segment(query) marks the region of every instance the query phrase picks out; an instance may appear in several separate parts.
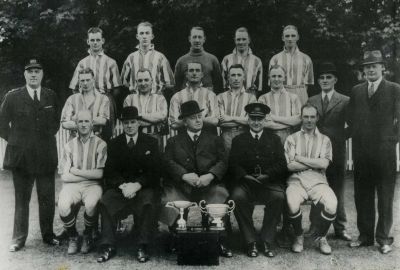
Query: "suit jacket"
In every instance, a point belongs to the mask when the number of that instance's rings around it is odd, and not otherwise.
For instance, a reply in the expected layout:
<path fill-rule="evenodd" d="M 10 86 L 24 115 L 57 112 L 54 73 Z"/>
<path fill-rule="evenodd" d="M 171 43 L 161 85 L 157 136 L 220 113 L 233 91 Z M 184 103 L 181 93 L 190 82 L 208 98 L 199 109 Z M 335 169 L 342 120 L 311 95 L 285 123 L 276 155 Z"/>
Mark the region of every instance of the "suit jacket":
<path fill-rule="evenodd" d="M 345 142 L 348 136 L 346 132 L 345 125 L 346 120 L 347 108 L 349 101 L 349 97 L 346 96 L 334 91 L 325 113 L 323 112 L 322 101 L 322 93 L 309 98 L 308 103 L 309 103 L 317 107 L 320 117 L 318 123 L 317 123 L 319 131 L 329 137 L 331 141 L 333 150 L 333 158 L 339 154 L 342 159 L 345 152 Z"/>
<path fill-rule="evenodd" d="M 165 166 L 170 179 L 175 184 L 179 184 L 183 182 L 182 175 L 188 173 L 196 172 L 199 176 L 204 174 L 211 173 L 217 178 L 212 181 L 214 182 L 222 180 L 227 168 L 227 159 L 224 145 L 222 139 L 214 134 L 208 133 L 203 130 L 200 135 L 197 142 L 197 147 L 186 132 L 182 132 L 168 140 L 165 152 Z"/>
<path fill-rule="evenodd" d="M 12 90 L 7 93 L 2 102 L 0 109 L 0 136 L 5 139 L 8 143 L 4 160 L 4 168 L 9 169 L 18 168 L 23 169 L 31 173 L 47 173 L 55 170 L 57 163 L 57 152 L 55 135 L 59 127 L 59 119 L 58 115 L 59 109 L 56 96 L 52 90 L 42 87 L 41 90 L 39 106 L 37 106 L 29 95 L 26 86 Z"/>
<path fill-rule="evenodd" d="M 229 184 L 238 184 L 245 180 L 242 178 L 246 175 L 250 175 L 254 174 L 257 163 L 261 168 L 261 173 L 270 176 L 262 185 L 267 187 L 274 185 L 284 186 L 288 175 L 287 164 L 282 144 L 280 138 L 271 131 L 266 129 L 264 129 L 263 133 L 258 142 L 254 139 L 249 130 L 235 137 L 232 142 L 232 146 L 229 159 L 229 170 L 231 178 L 234 182 Z"/>
<path fill-rule="evenodd" d="M 364 145 L 378 145 L 383 142 L 390 142 L 394 143 L 398 142 L 399 135 L 400 105 L 400 85 L 383 79 L 371 98 L 368 98 L 368 83 L 366 82 L 356 85 L 352 90 L 350 98 L 348 112 L 349 112 L 347 121 L 350 126 L 355 148 L 360 142 Z"/>
<path fill-rule="evenodd" d="M 160 157 L 158 143 L 156 139 L 146 134 L 139 132 L 137 142 L 133 148 L 128 148 L 125 133 L 122 134 L 111 140 L 107 148 L 108 154 L 105 169 L 106 188 L 113 188 L 117 189 L 122 183 L 137 182 L 141 184 L 143 188 L 147 187 L 151 188 L 155 188 L 159 187 Z"/>

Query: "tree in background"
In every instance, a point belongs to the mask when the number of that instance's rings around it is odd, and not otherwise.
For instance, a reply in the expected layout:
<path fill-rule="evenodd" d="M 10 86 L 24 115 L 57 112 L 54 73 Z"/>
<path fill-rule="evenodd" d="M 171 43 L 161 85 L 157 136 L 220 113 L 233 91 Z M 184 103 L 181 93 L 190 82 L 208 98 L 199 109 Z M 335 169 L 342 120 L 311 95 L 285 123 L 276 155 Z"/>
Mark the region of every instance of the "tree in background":
<path fill-rule="evenodd" d="M 300 45 L 303 51 L 310 55 L 317 67 L 320 61 L 331 60 L 337 64 L 339 71 L 338 89 L 345 93 L 358 81 L 358 61 L 365 49 L 380 48 L 388 61 L 388 70 L 386 75 L 400 83 L 400 0 L 295 0 L 291 1 L 277 0 L 140 0 L 133 1 L 124 0 L 2 0 L 0 6 L 0 92 L 4 92 L 24 82 L 20 75 L 25 58 L 31 55 L 36 55 L 42 58 L 45 66 L 45 84 L 55 90 L 63 102 L 69 94 L 68 85 L 76 65 L 81 58 L 86 55 L 86 32 L 89 27 L 98 26 L 104 30 L 106 41 L 105 51 L 116 60 L 120 67 L 128 54 L 133 51 L 137 44 L 135 26 L 146 19 L 154 24 L 156 48 L 164 53 L 173 66 L 179 56 L 187 52 L 188 42 L 187 34 L 193 25 L 199 25 L 205 28 L 207 36 L 206 50 L 214 54 L 220 59 L 232 51 L 234 30 L 241 26 L 248 27 L 252 40 L 251 48 L 262 60 L 265 67 L 272 55 L 282 50 L 281 37 L 283 26 L 294 23 L 300 30 Z"/>

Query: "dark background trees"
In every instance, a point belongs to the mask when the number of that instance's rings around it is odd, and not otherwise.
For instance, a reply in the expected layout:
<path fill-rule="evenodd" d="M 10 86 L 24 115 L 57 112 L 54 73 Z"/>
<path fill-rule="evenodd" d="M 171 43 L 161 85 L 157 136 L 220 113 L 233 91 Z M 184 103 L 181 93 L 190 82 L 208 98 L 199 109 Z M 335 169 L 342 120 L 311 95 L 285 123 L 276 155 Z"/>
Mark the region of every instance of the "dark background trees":
<path fill-rule="evenodd" d="M 216 55 L 220 60 L 233 49 L 233 34 L 237 27 L 244 26 L 248 28 L 251 34 L 253 51 L 267 65 L 272 55 L 282 50 L 281 32 L 284 25 L 293 24 L 299 28 L 300 36 L 299 46 L 302 51 L 310 55 L 317 70 L 319 61 L 333 60 L 340 69 L 338 88 L 345 94 L 357 81 L 358 62 L 364 50 L 374 48 L 380 48 L 388 61 L 386 76 L 400 83 L 400 7 L 399 0 L 296 0 L 289 1 L 279 0 L 123 0 L 89 0 L 85 1 L 71 0 L 2 0 L 0 5 L 0 93 L 24 83 L 22 71 L 24 60 L 31 55 L 36 55 L 42 58 L 45 66 L 45 85 L 55 90 L 62 100 L 70 94 L 67 88 L 74 69 L 79 60 L 87 54 L 86 32 L 89 27 L 100 26 L 105 32 L 106 43 L 105 48 L 108 54 L 117 60 L 120 67 L 128 54 L 134 50 L 137 44 L 135 26 L 140 22 L 146 20 L 154 24 L 155 43 L 156 49 L 164 53 L 174 67 L 177 58 L 188 51 L 188 31 L 194 25 L 205 27 L 207 38 L 205 46 L 206 50 Z"/>

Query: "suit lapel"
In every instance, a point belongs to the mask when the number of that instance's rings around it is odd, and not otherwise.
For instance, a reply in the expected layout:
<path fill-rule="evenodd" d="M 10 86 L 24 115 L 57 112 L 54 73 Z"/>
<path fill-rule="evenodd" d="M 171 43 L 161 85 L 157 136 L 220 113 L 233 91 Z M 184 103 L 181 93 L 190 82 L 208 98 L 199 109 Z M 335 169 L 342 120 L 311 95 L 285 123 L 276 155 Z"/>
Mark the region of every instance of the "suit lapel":
<path fill-rule="evenodd" d="M 334 91 L 332 96 L 325 113 L 326 114 L 333 108 L 338 104 L 340 103 L 340 100 L 336 92 L 337 91 Z"/>
<path fill-rule="evenodd" d="M 25 85 L 23 88 L 22 97 L 21 97 L 24 103 L 30 106 L 34 105 L 33 104 L 33 100 L 30 96 L 26 87 Z"/>
<path fill-rule="evenodd" d="M 322 100 L 322 95 L 321 93 L 316 96 L 316 101 L 315 105 L 317 108 L 318 112 L 320 116 L 323 116 Z"/>
<path fill-rule="evenodd" d="M 378 88 L 375 92 L 369 99 L 369 103 L 371 107 L 375 106 L 378 101 L 379 101 L 380 97 L 384 91 L 385 85 L 385 81 L 383 78 L 381 82 L 378 87 Z M 368 82 L 367 85 L 366 89 L 368 88 Z M 368 90 L 365 91 L 369 92 L 368 91 Z M 368 97 L 368 94 L 367 95 Z"/>
<path fill-rule="evenodd" d="M 40 95 L 39 107 L 42 108 L 46 106 L 47 103 L 48 105 L 47 99 L 48 101 L 48 95 L 49 97 L 47 90 L 42 87 Z"/>
<path fill-rule="evenodd" d="M 184 151 L 190 154 L 189 155 L 193 158 L 194 158 L 193 143 L 191 139 L 187 133 L 186 129 L 183 133 L 177 136 L 181 136 L 180 139 L 182 147 L 186 150 Z M 203 132 L 202 133 L 199 138 L 199 142 L 202 136 Z"/>

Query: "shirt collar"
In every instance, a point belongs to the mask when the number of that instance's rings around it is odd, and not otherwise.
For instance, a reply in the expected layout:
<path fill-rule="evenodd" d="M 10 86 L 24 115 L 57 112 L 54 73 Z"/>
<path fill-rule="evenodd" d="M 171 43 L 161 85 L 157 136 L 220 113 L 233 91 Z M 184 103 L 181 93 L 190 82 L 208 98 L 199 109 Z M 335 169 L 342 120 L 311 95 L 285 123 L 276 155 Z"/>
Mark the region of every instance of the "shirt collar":
<path fill-rule="evenodd" d="M 102 50 L 98 53 L 95 55 L 95 53 L 94 55 L 90 49 L 88 49 L 88 54 L 92 56 L 97 56 L 97 55 L 100 56 L 104 55 L 104 50 Z"/>
<path fill-rule="evenodd" d="M 319 136 L 321 133 L 318 131 L 320 130 L 316 127 L 314 131 L 314 134 L 312 135 Z M 307 134 L 303 128 L 302 126 L 301 128 L 301 132 L 304 132 L 302 133 Z"/>
<path fill-rule="evenodd" d="M 41 86 L 40 86 L 36 89 L 34 89 L 27 85 L 26 86 L 28 93 L 33 100 L 34 98 L 34 92 L 35 90 L 37 91 L 37 95 L 39 101 L 40 100 Z"/>
<path fill-rule="evenodd" d="M 281 94 L 287 91 L 286 90 L 284 87 L 282 89 L 275 91 L 277 90 L 273 90 L 271 87 L 271 93 L 274 94 Z"/>
<path fill-rule="evenodd" d="M 239 90 L 238 95 L 243 95 L 241 94 L 245 93 L 245 90 L 244 86 Z M 229 92 L 232 96 L 234 93 L 234 91 L 230 88 L 229 87 L 228 94 Z"/>
<path fill-rule="evenodd" d="M 94 131 L 92 131 L 89 136 L 87 140 L 85 141 L 87 142 L 82 141 L 82 139 L 80 135 L 78 134 L 80 133 L 76 133 L 79 135 L 77 137 L 79 141 L 83 144 L 86 144 L 90 139 L 91 138 L 95 136 L 93 132 Z"/>
<path fill-rule="evenodd" d="M 253 54 L 251 49 L 249 46 L 247 53 L 247 55 Z M 237 48 L 234 48 L 232 53 L 234 54 L 238 54 L 238 52 Z"/>
<path fill-rule="evenodd" d="M 201 89 L 203 86 L 202 81 L 199 86 L 195 88 L 190 87 L 189 83 L 187 81 L 186 83 L 186 89 L 188 90 L 193 89 L 194 90 Z"/>
<path fill-rule="evenodd" d="M 296 44 L 295 51 L 294 49 L 293 54 L 296 54 L 300 52 L 300 50 L 299 50 L 297 45 Z M 284 45 L 283 50 L 284 52 L 288 54 L 290 54 L 289 49 L 288 51 Z"/>
<path fill-rule="evenodd" d="M 371 85 L 372 83 L 374 86 L 374 90 L 376 91 L 380 84 L 383 78 L 383 77 L 382 75 L 379 79 L 373 82 L 368 81 L 368 89 Z"/>
<path fill-rule="evenodd" d="M 333 93 L 336 91 L 333 89 L 331 90 L 327 93 L 323 91 L 322 92 L 322 100 L 324 100 L 325 96 L 328 96 L 328 100 L 330 101 L 333 95 Z"/>
<path fill-rule="evenodd" d="M 263 130 L 262 130 L 258 133 L 256 133 L 250 129 L 250 132 L 253 138 L 255 139 L 255 136 L 258 135 L 258 139 L 260 139 L 263 133 Z"/>
<path fill-rule="evenodd" d="M 188 134 L 192 141 L 194 141 L 194 137 L 195 135 L 200 136 L 201 134 L 201 130 L 195 133 L 188 130 L 187 129 L 187 134 Z"/>
<path fill-rule="evenodd" d="M 130 137 L 132 136 L 128 136 L 125 132 L 126 142 L 129 143 L 130 139 L 133 138 L 134 143 L 136 144 L 138 136 L 138 134 L 137 132 L 134 136 Z"/>
<path fill-rule="evenodd" d="M 149 46 L 149 50 L 148 51 L 154 50 L 154 44 L 150 44 Z M 142 51 L 140 47 L 140 44 L 139 43 L 136 47 L 141 53 Z"/>

